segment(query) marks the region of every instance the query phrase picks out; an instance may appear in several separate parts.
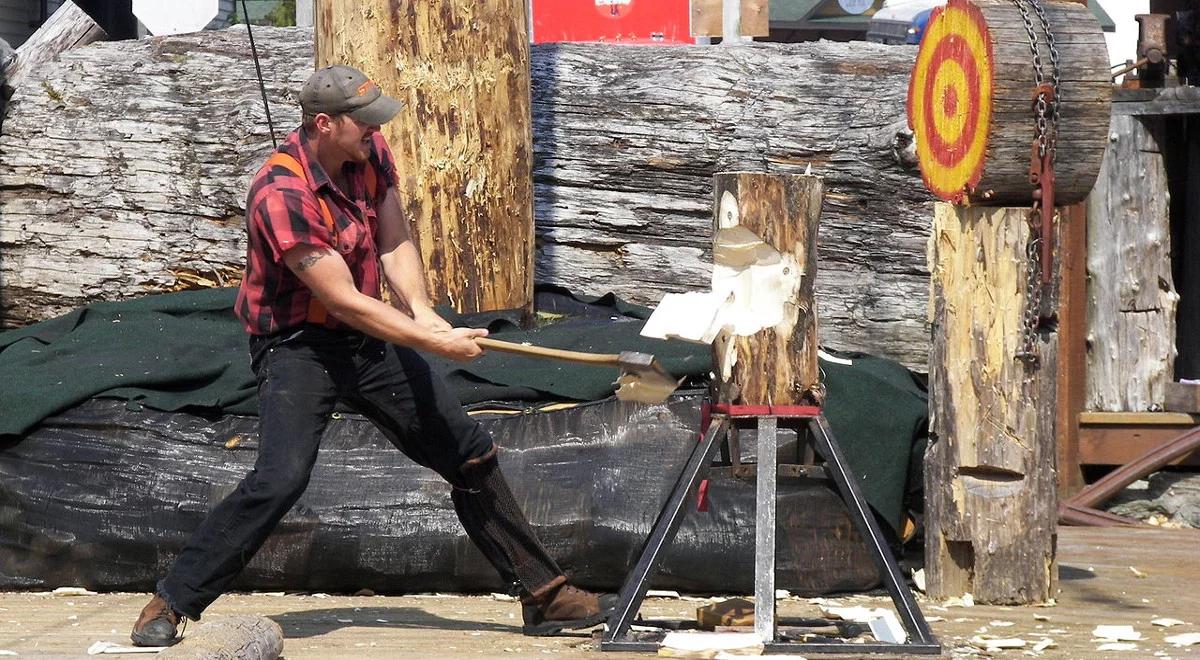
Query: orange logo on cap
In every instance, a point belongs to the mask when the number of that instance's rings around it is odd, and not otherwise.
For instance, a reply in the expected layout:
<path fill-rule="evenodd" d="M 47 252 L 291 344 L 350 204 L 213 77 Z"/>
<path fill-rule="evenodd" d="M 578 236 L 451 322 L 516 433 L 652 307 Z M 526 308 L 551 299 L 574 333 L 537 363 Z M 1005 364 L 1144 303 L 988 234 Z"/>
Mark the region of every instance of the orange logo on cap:
<path fill-rule="evenodd" d="M 373 89 L 377 87 L 374 81 L 368 80 L 358 87 L 357 92 L 357 96 L 363 96 Z"/>

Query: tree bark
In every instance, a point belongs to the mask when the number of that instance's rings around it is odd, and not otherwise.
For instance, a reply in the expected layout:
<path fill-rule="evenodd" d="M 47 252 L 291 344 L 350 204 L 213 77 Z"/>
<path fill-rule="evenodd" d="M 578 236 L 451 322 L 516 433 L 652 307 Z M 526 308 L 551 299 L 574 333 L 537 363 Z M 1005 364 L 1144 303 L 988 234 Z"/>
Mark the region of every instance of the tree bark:
<path fill-rule="evenodd" d="M 1054 477 L 1057 332 L 1041 330 L 1037 339 L 1038 363 L 1036 367 L 1015 358 L 1021 347 L 1022 314 L 1027 304 L 1025 257 L 1028 229 L 1026 209 L 961 208 L 938 203 L 930 245 L 931 301 L 934 341 L 930 357 L 931 443 L 925 460 L 927 593 L 936 600 L 971 592 L 978 603 L 1023 604 L 1048 600 L 1055 588 L 1056 486 Z"/>
<path fill-rule="evenodd" d="M 407 103 L 407 108 L 383 128 L 403 176 L 399 191 L 402 206 L 416 229 L 430 293 L 462 312 L 520 308 L 532 313 L 534 249 L 529 59 L 524 0 L 446 0 L 437 4 L 411 0 L 330 0 L 320 4 L 316 24 L 317 65 L 348 64 L 362 69 L 388 93 Z"/>
<path fill-rule="evenodd" d="M 815 294 L 823 343 L 839 349 L 868 351 L 923 370 L 928 354 L 926 238 L 933 203 L 915 168 L 903 106 L 915 48 L 823 42 L 712 47 L 615 46 L 599 44 L 543 45 L 533 47 L 534 188 L 537 231 L 536 278 L 587 293 L 613 292 L 635 303 L 654 304 L 666 293 L 710 288 L 712 175 L 722 170 L 801 174 L 809 167 L 826 182 Z M 69 52 L 44 68 L 48 87 L 17 90 L 0 146 L 0 324 L 11 327 L 56 315 L 83 304 L 184 288 L 224 285 L 239 278 L 245 254 L 243 220 L 245 187 L 271 147 L 244 29 L 99 44 Z M 255 33 L 277 133 L 299 124 L 296 91 L 313 67 L 310 30 L 259 27 Z"/>
<path fill-rule="evenodd" d="M 1171 264 L 1171 235 L 1166 165 L 1154 130 L 1157 120 L 1121 115 L 1112 117 L 1111 146 L 1088 206 L 1087 391 L 1084 410 L 1120 412 L 1149 411 L 1163 407 L 1166 383 L 1172 382 L 1176 347 L 1176 308 L 1180 297 L 1174 289 Z"/>
<path fill-rule="evenodd" d="M 741 172 L 717 174 L 714 181 L 714 291 L 731 290 L 735 325 L 726 327 L 713 342 L 716 399 L 720 402 L 749 405 L 785 405 L 822 402 L 820 376 L 817 361 L 817 322 L 813 294 L 816 271 L 816 244 L 824 187 L 821 177 L 801 175 L 773 175 Z"/>

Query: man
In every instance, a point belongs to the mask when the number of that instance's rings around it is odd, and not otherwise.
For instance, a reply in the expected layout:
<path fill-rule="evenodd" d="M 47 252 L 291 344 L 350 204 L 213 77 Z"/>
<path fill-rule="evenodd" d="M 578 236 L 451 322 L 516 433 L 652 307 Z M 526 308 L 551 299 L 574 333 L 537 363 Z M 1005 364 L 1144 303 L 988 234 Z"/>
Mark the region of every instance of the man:
<path fill-rule="evenodd" d="M 413 460 L 438 472 L 452 487 L 451 499 L 467 534 L 506 581 L 522 593 L 525 634 L 542 635 L 595 625 L 605 619 L 614 599 L 571 587 L 531 530 L 497 465 L 495 445 L 414 348 L 458 360 L 471 360 L 482 353 L 474 340 L 487 330 L 451 327 L 433 311 L 425 289 L 419 257 L 397 199 L 395 163 L 379 128 L 402 108 L 361 72 L 345 65 L 316 70 L 301 89 L 302 123 L 257 173 L 249 190 L 247 206 L 248 257 L 235 311 L 250 335 L 250 353 L 260 401 L 260 448 L 254 469 L 208 516 L 176 559 L 138 619 L 131 635 L 135 645 L 173 644 L 181 618 L 195 620 L 230 585 L 306 487 L 328 417 L 340 399 L 370 418 L 390 441 Z M 382 283 L 389 285 L 395 307 L 380 300 Z"/>

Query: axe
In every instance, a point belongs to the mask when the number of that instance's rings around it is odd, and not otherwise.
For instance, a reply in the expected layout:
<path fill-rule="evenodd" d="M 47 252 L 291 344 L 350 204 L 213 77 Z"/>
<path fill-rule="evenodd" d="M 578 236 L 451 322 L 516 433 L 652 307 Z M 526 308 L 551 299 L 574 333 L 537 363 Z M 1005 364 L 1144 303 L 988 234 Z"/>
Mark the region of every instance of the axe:
<path fill-rule="evenodd" d="M 617 381 L 616 395 L 620 400 L 647 403 L 663 403 L 682 381 L 676 380 L 662 368 L 653 355 L 639 352 L 625 351 L 618 354 L 604 354 L 581 352 L 508 342 L 487 338 L 475 338 L 476 343 L 483 349 L 507 352 L 532 357 L 551 359 L 586 365 L 618 367 L 620 371 Z"/>

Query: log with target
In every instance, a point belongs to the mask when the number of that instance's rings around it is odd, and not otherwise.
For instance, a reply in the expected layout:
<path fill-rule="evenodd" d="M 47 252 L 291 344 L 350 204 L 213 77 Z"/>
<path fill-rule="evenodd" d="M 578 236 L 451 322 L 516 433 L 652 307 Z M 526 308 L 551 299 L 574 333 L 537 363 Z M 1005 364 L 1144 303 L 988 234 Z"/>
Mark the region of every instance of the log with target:
<path fill-rule="evenodd" d="M 1086 6 L 1065 0 L 1016 1 L 1012 0 L 951 0 L 932 15 L 920 46 L 909 89 L 908 113 L 923 178 L 930 190 L 941 199 L 963 205 L 1028 206 L 1032 189 L 1030 179 L 1031 149 L 1037 133 L 1033 104 L 1036 75 L 1030 27 L 1047 84 L 1053 77 L 1051 41 L 1057 54 L 1060 104 L 1055 164 L 1057 205 L 1072 204 L 1084 200 L 1095 183 L 1106 148 L 1111 108 L 1109 61 L 1102 29 Z"/>

